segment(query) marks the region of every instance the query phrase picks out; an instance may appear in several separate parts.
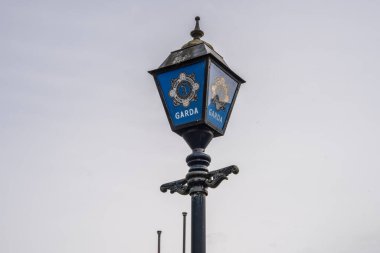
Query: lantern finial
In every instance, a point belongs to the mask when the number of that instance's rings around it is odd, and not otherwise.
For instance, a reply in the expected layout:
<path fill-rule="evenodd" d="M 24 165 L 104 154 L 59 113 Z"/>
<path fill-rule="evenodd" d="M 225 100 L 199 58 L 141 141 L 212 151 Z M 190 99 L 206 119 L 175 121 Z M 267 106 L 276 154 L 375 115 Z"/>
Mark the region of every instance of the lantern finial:
<path fill-rule="evenodd" d="M 200 18 L 201 17 L 197 16 L 195 18 L 196 23 L 195 27 L 193 31 L 191 31 L 190 35 L 195 39 L 200 39 L 204 34 L 204 32 L 200 29 L 199 22 Z"/>
<path fill-rule="evenodd" d="M 204 34 L 204 33 L 200 28 L 199 23 L 200 17 L 198 16 L 195 17 L 196 24 L 194 30 L 191 31 L 190 34 L 193 38 L 193 39 L 184 45 L 183 44 L 182 49 L 196 45 L 201 44 L 205 44 L 212 49 L 214 48 L 208 43 L 200 39 Z"/>

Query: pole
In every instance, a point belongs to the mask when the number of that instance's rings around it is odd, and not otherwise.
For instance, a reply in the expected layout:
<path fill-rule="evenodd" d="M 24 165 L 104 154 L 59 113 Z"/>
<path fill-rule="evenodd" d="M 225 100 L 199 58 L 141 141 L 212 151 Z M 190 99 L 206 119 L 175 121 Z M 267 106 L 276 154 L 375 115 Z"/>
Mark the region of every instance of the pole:
<path fill-rule="evenodd" d="M 206 195 L 203 193 L 196 193 L 191 196 L 191 209 L 192 207 L 191 220 L 192 224 L 191 225 L 192 229 L 191 234 L 191 253 L 206 253 L 206 218 L 205 209 Z"/>
<path fill-rule="evenodd" d="M 185 212 L 181 213 L 183 214 L 183 253 L 185 253 L 186 245 L 186 217 L 187 213 Z"/>
<path fill-rule="evenodd" d="M 158 230 L 157 232 L 158 236 L 158 253 L 160 253 L 161 245 L 161 235 L 162 231 Z"/>
<path fill-rule="evenodd" d="M 206 181 L 209 173 L 207 168 L 210 163 L 211 159 L 209 155 L 205 154 L 202 149 L 193 149 L 193 152 L 186 159 L 187 164 L 190 168 L 187 176 L 188 180 L 188 184 L 190 188 L 189 194 L 191 195 L 191 253 L 206 253 L 206 205 L 205 207 L 207 192 L 207 186 Z"/>

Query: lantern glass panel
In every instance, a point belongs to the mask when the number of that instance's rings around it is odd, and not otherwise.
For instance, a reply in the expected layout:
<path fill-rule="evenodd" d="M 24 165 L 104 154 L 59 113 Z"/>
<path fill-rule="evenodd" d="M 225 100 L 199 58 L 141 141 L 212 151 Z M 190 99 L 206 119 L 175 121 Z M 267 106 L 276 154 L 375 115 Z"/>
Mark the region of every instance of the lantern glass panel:
<path fill-rule="evenodd" d="M 218 131 L 223 132 L 227 119 L 228 121 L 229 112 L 231 108 L 231 103 L 232 103 L 238 86 L 238 82 L 231 78 L 227 73 L 212 62 L 210 63 L 209 78 L 209 82 L 207 98 L 207 109 L 206 118 L 207 122 L 217 129 Z"/>
<path fill-rule="evenodd" d="M 182 125 L 200 121 L 203 113 L 202 106 L 205 82 L 205 74 L 206 60 L 186 66 L 181 67 L 167 72 L 162 73 L 157 75 L 158 86 L 170 120 L 174 128 Z"/>

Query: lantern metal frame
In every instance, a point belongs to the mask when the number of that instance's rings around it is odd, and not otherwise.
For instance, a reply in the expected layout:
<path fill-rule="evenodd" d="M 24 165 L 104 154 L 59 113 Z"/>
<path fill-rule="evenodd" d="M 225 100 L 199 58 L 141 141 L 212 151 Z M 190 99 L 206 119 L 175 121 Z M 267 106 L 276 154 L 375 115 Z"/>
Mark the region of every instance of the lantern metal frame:
<path fill-rule="evenodd" d="M 213 133 L 214 137 L 222 136 L 225 132 L 240 88 L 241 84 L 246 82 L 230 69 L 226 64 L 221 61 L 211 53 L 206 53 L 208 54 L 203 55 L 183 61 L 179 63 L 174 64 L 158 68 L 154 70 L 148 71 L 153 76 L 168 120 L 172 131 L 182 136 L 183 132 L 193 127 L 200 126 L 204 126 L 210 128 Z M 168 108 L 166 104 L 164 95 L 162 90 L 160 82 L 157 77 L 160 74 L 175 70 L 202 62 L 205 61 L 204 78 L 204 85 L 202 101 L 201 106 L 202 112 L 200 120 L 187 123 L 175 126 L 172 118 Z M 237 83 L 236 91 L 235 89 L 231 102 L 231 105 L 226 118 L 222 129 L 219 129 L 210 122 L 207 118 L 207 102 L 209 97 L 210 75 L 210 68 L 212 62 L 227 75 Z M 171 52 L 174 54 L 183 50 L 182 49 Z M 191 46 L 196 47 L 197 45 Z"/>

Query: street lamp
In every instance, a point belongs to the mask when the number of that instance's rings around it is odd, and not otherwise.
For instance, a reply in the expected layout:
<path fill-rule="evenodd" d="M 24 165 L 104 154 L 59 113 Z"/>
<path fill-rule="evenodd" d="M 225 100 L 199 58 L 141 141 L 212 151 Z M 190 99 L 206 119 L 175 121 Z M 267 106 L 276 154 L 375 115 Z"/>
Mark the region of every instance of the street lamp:
<path fill-rule="evenodd" d="M 206 253 L 206 248 L 205 238 L 206 234 L 205 198 L 208 193 L 207 188 L 215 188 L 231 173 L 237 174 L 239 170 L 235 165 L 209 172 L 207 168 L 211 160 L 210 156 L 204 153 L 206 148 L 213 138 L 224 135 L 240 86 L 245 81 L 228 67 L 222 56 L 215 52 L 210 44 L 200 39 L 204 34 L 199 25 L 200 18 L 196 17 L 196 26 L 190 34 L 194 38 L 179 49 L 172 52 L 158 69 L 149 71 L 154 77 L 168 120 L 173 131 L 183 137 L 193 151 L 185 160 L 190 168 L 185 178 L 162 185 L 160 188 L 163 193 L 168 190 L 172 193 L 176 192 L 183 195 L 191 195 L 191 253 Z"/>

